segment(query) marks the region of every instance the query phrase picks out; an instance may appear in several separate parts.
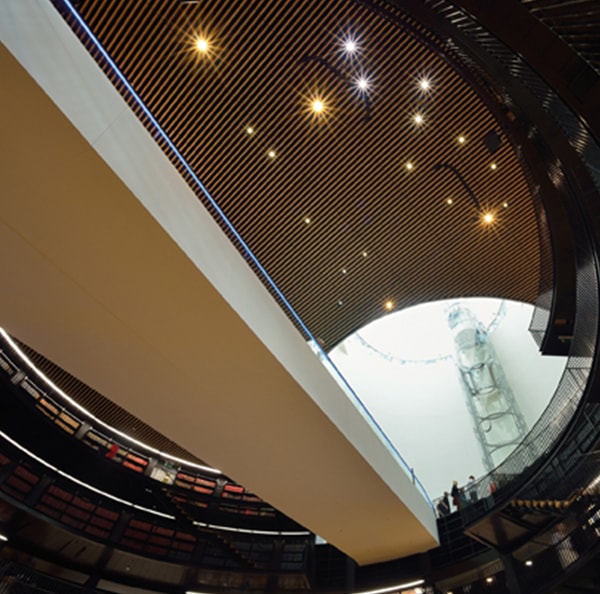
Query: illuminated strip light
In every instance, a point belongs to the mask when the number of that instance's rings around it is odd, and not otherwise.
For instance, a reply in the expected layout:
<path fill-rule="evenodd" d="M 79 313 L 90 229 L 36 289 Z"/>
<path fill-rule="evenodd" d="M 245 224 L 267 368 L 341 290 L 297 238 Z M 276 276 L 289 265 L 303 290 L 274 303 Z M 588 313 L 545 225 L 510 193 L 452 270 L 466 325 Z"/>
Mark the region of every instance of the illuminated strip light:
<path fill-rule="evenodd" d="M 73 482 L 104 497 L 108 498 L 119 503 L 145 512 L 151 514 L 165 518 L 175 520 L 175 516 L 156 511 L 133 503 L 110 494 L 94 487 L 74 477 L 55 467 L 30 451 L 8 436 L 4 432 L 0 431 L 0 436 L 7 441 L 30 457 L 51 470 Z"/>
<path fill-rule="evenodd" d="M 415 482 L 434 512 L 434 505 L 425 488 L 408 464 L 364 404 L 309 330 L 299 315 L 294 309 L 238 232 L 188 163 L 129 82 L 78 12 L 73 7 L 70 0 L 63 0 L 65 6 L 95 46 L 109 66 L 151 123 L 158 134 L 204 195 L 228 229 L 238 241 L 244 252 L 252 261 L 290 313 L 309 339 L 315 342 L 317 349 L 335 372 L 349 392 L 362 414 L 366 416 L 375 428 L 391 452 L 395 454 L 409 477 Z"/>
<path fill-rule="evenodd" d="M 365 592 L 359 592 L 353 594 L 384 594 L 390 592 L 400 591 L 418 586 L 423 584 L 425 580 L 421 579 L 415 581 L 388 588 L 387 588 Z M 186 594 L 207 594 L 207 593 L 196 591 L 186 591 Z"/>
<path fill-rule="evenodd" d="M 8 537 L 2 534 L 0 534 L 0 541 L 6 542 L 8 541 Z"/>
<path fill-rule="evenodd" d="M 308 531 L 280 531 L 260 530 L 239 528 L 221 525 L 210 524 L 198 521 L 194 521 L 193 524 L 197 526 L 213 529 L 225 531 L 252 534 L 275 536 L 310 536 L 312 533 Z"/>
<path fill-rule="evenodd" d="M 353 594 L 384 594 L 401 591 L 405 589 L 412 588 L 424 584 L 425 580 L 424 579 L 421 579 L 410 582 L 380 589 L 358 592 Z"/>
<path fill-rule="evenodd" d="M 15 352 L 30 369 L 34 373 L 48 386 L 88 418 L 117 435 L 140 447 L 161 457 L 213 474 L 221 474 L 221 471 L 213 468 L 193 463 L 185 460 L 165 453 L 139 441 L 103 422 L 88 411 L 74 400 L 55 384 L 40 370 L 35 365 L 6 332 L 3 328 L 0 327 L 0 333 Z"/>

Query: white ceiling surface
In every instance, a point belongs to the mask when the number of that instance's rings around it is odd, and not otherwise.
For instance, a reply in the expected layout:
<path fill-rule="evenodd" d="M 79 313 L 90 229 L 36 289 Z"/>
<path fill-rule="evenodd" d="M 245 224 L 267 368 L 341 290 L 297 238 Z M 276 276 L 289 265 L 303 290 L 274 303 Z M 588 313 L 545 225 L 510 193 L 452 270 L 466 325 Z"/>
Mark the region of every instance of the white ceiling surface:
<path fill-rule="evenodd" d="M 5 282 L 0 296 L 1 322 L 6 329 L 178 443 L 220 469 L 364 565 L 436 547 L 437 531 L 432 511 L 380 439 L 338 387 L 243 260 L 46 0 L 27 2 L 0 0 L 1 68 L 3 83 L 0 89 L 4 154 L 2 160 L 0 273 Z"/>

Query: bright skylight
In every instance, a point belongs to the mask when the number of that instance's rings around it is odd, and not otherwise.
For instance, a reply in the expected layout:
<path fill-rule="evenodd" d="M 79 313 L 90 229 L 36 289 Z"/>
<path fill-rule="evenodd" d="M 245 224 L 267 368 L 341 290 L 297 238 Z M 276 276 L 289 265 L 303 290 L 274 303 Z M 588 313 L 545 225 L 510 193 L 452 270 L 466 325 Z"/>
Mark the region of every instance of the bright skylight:
<path fill-rule="evenodd" d="M 467 404 L 467 393 L 456 365 L 454 339 L 448 324 L 449 309 L 458 304 L 469 309 L 485 330 L 527 425 L 531 428 L 553 395 L 566 363 L 566 357 L 542 357 L 528 330 L 533 308 L 528 304 L 492 299 L 465 299 L 429 303 L 399 311 L 387 313 L 348 338 L 329 353 L 331 359 L 407 462 L 413 468 L 432 498 L 437 497 L 450 488 L 453 479 L 464 485 L 469 475 L 482 476 L 485 472 L 482 457 Z"/>

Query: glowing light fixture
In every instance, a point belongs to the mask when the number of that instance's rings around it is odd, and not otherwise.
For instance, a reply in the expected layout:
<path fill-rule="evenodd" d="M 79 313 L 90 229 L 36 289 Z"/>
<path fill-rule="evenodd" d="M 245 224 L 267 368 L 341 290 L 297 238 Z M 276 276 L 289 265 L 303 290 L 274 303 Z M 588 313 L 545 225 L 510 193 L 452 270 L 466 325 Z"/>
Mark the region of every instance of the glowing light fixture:
<path fill-rule="evenodd" d="M 354 594 L 385 594 L 397 592 L 413 587 L 421 585 L 425 582 L 422 578 L 414 581 L 401 584 L 394 586 L 373 590 L 360 592 Z"/>
<path fill-rule="evenodd" d="M 323 113 L 325 110 L 325 105 L 322 99 L 318 98 L 314 98 L 311 104 L 311 108 L 313 112 L 314 113 L 318 115 Z"/>
<path fill-rule="evenodd" d="M 485 224 L 489 225 L 493 223 L 494 221 L 494 217 L 493 213 L 489 212 L 482 214 L 482 219 Z"/>
<path fill-rule="evenodd" d="M 413 166 L 412 162 L 407 162 L 405 166 L 408 171 L 410 171 L 414 169 L 414 164 Z"/>
<path fill-rule="evenodd" d="M 497 170 L 497 164 L 495 163 L 491 163 L 490 165 L 490 169 L 493 171 Z"/>
<path fill-rule="evenodd" d="M 493 583 L 494 579 L 492 576 L 488 576 L 490 577 L 487 577 L 485 581 L 489 584 Z"/>
<path fill-rule="evenodd" d="M 363 93 L 367 92 L 370 88 L 370 83 L 367 77 L 362 76 L 356 80 L 355 84 L 358 90 Z"/>
<path fill-rule="evenodd" d="M 508 208 L 509 204 L 508 206 L 508 202 L 504 202 L 503 204 L 503 208 Z"/>
<path fill-rule="evenodd" d="M 274 159 L 276 156 L 276 152 L 274 150 L 270 150 L 267 152 L 267 156 L 271 159 Z"/>
<path fill-rule="evenodd" d="M 247 126 L 245 130 L 246 132 L 249 136 L 254 134 L 255 132 L 254 128 L 251 126 Z"/>
<path fill-rule="evenodd" d="M 347 269 L 345 268 L 344 267 L 341 271 L 341 272 L 343 275 L 347 274 Z"/>
<path fill-rule="evenodd" d="M 458 135 L 457 142 L 460 144 L 464 144 L 466 141 L 466 137 L 464 135 L 460 135 L 459 137 Z"/>
<path fill-rule="evenodd" d="M 0 534 L 0 541 L 6 542 L 8 541 L 8 537 L 4 536 L 6 535 Z"/>
<path fill-rule="evenodd" d="M 384 306 L 387 311 L 391 311 L 394 307 L 394 305 L 393 301 L 389 300 L 385 302 Z"/>
<path fill-rule="evenodd" d="M 448 205 L 452 205 L 453 203 L 453 199 L 451 198 L 447 198 L 446 202 Z"/>
<path fill-rule="evenodd" d="M 359 48 L 358 43 L 355 37 L 351 35 L 346 35 L 342 40 L 342 48 L 344 53 L 349 56 L 352 56 L 358 52 Z"/>
<path fill-rule="evenodd" d="M 430 79 L 424 78 L 419 81 L 419 86 L 420 90 L 424 91 L 428 91 L 431 87 L 431 84 L 429 80 Z"/>
<path fill-rule="evenodd" d="M 197 51 L 201 54 L 208 54 L 210 51 L 210 44 L 208 40 L 204 37 L 197 37 L 194 42 L 194 46 Z"/>
<path fill-rule="evenodd" d="M 414 116 L 413 120 L 416 125 L 421 125 L 424 121 L 423 115 L 419 113 Z"/>
<path fill-rule="evenodd" d="M 303 112 L 307 114 L 312 123 L 323 123 L 326 121 L 332 110 L 324 96 L 317 91 L 311 91 L 311 92 L 302 96 L 303 108 Z"/>
<path fill-rule="evenodd" d="M 367 251 L 363 251 L 362 254 L 362 255 L 365 259 L 368 255 Z"/>
<path fill-rule="evenodd" d="M 310 224 L 311 222 L 311 221 L 310 217 L 306 217 L 305 216 L 304 221 L 306 224 Z"/>
<path fill-rule="evenodd" d="M 525 566 L 529 567 L 533 566 L 533 561 L 529 560 L 528 560 L 526 561 L 525 562 Z"/>

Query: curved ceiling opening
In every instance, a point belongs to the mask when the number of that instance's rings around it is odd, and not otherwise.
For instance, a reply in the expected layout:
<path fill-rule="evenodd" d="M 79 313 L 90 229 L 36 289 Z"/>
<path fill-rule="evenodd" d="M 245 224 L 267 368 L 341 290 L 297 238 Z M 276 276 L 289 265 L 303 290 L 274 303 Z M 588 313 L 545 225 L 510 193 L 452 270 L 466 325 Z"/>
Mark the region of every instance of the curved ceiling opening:
<path fill-rule="evenodd" d="M 534 306 L 525 303 L 489 298 L 469 298 L 431 302 L 386 315 L 355 332 L 329 353 L 331 359 L 423 483 L 432 499 L 450 490 L 453 479 L 464 485 L 470 475 L 481 476 L 499 464 L 514 448 L 539 417 L 554 393 L 566 365 L 567 358 L 542 356 L 528 330 Z"/>

